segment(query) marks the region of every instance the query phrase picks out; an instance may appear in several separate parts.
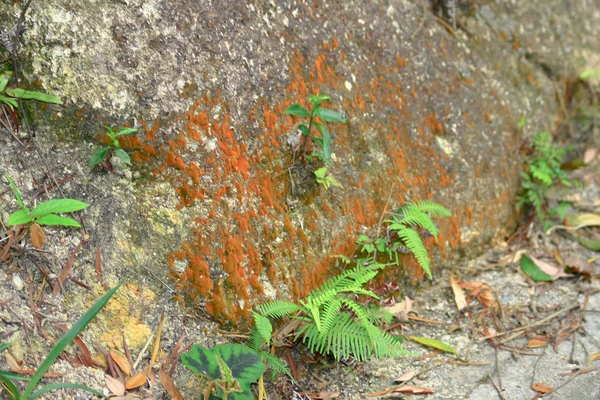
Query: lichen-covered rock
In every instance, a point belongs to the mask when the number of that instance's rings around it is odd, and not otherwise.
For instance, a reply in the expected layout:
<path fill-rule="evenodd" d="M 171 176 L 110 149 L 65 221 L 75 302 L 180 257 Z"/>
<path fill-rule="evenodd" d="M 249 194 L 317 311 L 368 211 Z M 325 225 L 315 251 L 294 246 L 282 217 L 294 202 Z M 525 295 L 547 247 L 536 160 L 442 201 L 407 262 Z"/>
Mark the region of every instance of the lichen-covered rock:
<path fill-rule="evenodd" d="M 50 107 L 52 121 L 39 120 L 37 140 L 58 176 L 74 175 L 65 190 L 93 204 L 84 216 L 94 244 L 102 241 L 108 276 L 145 275 L 149 269 L 162 278 L 174 277 L 179 296 L 199 298 L 210 314 L 236 320 L 261 299 L 281 296 L 301 297 L 337 270 L 332 254 L 352 255 L 357 234 L 376 229 L 390 194 L 390 211 L 410 199 L 432 199 L 453 211 L 453 217 L 440 223 L 440 238 L 427 243 L 438 267 L 466 251 L 475 252 L 510 227 L 520 168 L 521 133 L 516 126 L 520 116 L 528 116 L 527 132 L 554 128 L 558 121 L 554 78 L 575 71 L 577 56 L 597 47 L 598 10 L 580 11 L 576 1 L 529 2 L 517 5 L 491 3 L 465 11 L 459 27 L 441 24 L 416 2 L 319 1 L 306 3 L 174 0 L 75 1 L 49 0 L 33 3 L 27 15 L 21 55 L 27 75 L 67 102 L 66 108 Z M 294 102 L 305 104 L 310 93 L 331 94 L 330 108 L 343 111 L 350 124 L 331 126 L 333 161 L 329 171 L 344 187 L 324 191 L 311 176 L 316 163 L 294 162 L 286 141 L 298 120 L 281 112 Z M 139 135 L 121 141 L 134 160 L 133 175 L 88 174 L 86 164 L 97 142 L 91 138 L 107 123 L 140 126 Z M 401 270 L 387 270 L 388 276 L 422 278 L 424 274 L 413 259 L 406 256 Z M 2 168 L 27 181 L 28 176 L 17 171 L 8 146 L 2 149 Z M 19 3 L 0 4 L 0 13 L 17 18 Z M 31 171 L 37 180 L 45 173 L 40 169 Z"/>

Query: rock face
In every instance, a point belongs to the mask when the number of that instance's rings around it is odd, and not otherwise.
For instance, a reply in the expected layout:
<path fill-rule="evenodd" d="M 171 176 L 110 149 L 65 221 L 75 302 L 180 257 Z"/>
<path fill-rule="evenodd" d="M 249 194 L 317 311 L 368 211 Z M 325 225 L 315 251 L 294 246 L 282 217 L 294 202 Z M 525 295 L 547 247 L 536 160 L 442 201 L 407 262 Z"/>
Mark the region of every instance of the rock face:
<path fill-rule="evenodd" d="M 390 196 L 389 212 L 409 200 L 431 199 L 451 209 L 453 217 L 440 222 L 440 238 L 426 243 L 438 267 L 468 250 L 474 252 L 511 226 L 513 203 L 519 183 L 521 132 L 516 125 L 521 116 L 527 116 L 527 132 L 556 128 L 558 107 L 553 79 L 573 73 L 579 56 L 598 48 L 597 22 L 577 23 L 586 14 L 599 19 L 592 1 L 547 1 L 513 5 L 501 2 L 463 8 L 460 26 L 455 29 L 408 1 L 271 2 L 172 0 L 75 1 L 47 0 L 34 2 L 27 15 L 20 55 L 26 74 L 66 102 L 65 108 L 51 107 L 52 121 L 45 121 L 39 112 L 37 140 L 59 178 L 74 172 L 77 177 L 64 186 L 69 195 L 93 203 L 85 219 L 93 241 L 104 243 L 105 273 L 111 276 L 155 274 L 160 277 L 175 277 L 178 296 L 205 299 L 208 313 L 236 320 L 261 299 L 283 296 L 301 297 L 339 269 L 331 255 L 352 255 L 358 233 L 374 233 Z M 328 171 L 344 186 L 326 191 L 316 183 L 312 174 L 319 162 L 295 163 L 286 142 L 299 120 L 281 112 L 296 101 L 306 105 L 309 94 L 328 93 L 332 99 L 328 106 L 345 114 L 349 125 L 331 124 L 333 161 Z M 122 141 L 135 163 L 122 177 L 99 172 L 83 173 L 104 124 L 137 126 L 138 134 Z M 410 256 L 405 256 L 402 269 L 387 269 L 387 277 L 423 278 L 423 272 Z M 1 168 L 22 179 L 11 157 L 16 144 L 5 137 Z M 20 9 L 17 3 L 0 5 L 0 13 L 15 21 Z M 44 172 L 38 169 L 33 175 L 40 180 Z"/>

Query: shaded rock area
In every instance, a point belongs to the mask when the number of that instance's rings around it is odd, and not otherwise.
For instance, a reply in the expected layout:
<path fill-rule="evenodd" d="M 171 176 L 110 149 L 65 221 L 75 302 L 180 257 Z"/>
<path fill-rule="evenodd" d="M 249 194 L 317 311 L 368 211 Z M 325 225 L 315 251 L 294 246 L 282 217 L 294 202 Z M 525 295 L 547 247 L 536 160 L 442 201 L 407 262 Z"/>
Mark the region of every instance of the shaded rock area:
<path fill-rule="evenodd" d="M 452 210 L 453 217 L 439 222 L 440 238 L 427 240 L 435 277 L 461 257 L 479 255 L 489 243 L 507 238 L 515 224 L 514 204 L 521 169 L 520 148 L 526 136 L 541 130 L 565 130 L 562 78 L 574 76 L 595 61 L 599 48 L 600 13 L 597 0 L 459 3 L 457 27 L 438 19 L 418 1 L 316 1 L 306 2 L 157 0 L 89 1 L 34 0 L 24 19 L 19 60 L 30 85 L 61 97 L 66 106 L 41 106 L 31 110 L 35 146 L 22 146 L 4 130 L 0 134 L 0 174 L 13 176 L 27 204 L 66 196 L 92 204 L 82 215 L 84 230 L 47 229 L 47 254 L 26 250 L 14 255 L 0 273 L 2 292 L 13 293 L 11 310 L 3 306 L 12 296 L 0 297 L 2 322 L 0 342 L 10 339 L 35 350 L 29 364 L 37 365 L 59 331 L 30 339 L 28 330 L 41 327 L 40 312 L 72 322 L 103 293 L 95 266 L 97 248 L 101 253 L 103 279 L 111 286 L 126 278 L 118 302 L 87 331 L 85 340 L 119 348 L 122 334 L 137 354 L 155 331 L 161 310 L 167 314 L 163 339 L 172 345 L 184 332 L 191 341 L 208 346 L 223 342 L 209 316 L 224 322 L 244 322 L 252 306 L 270 298 L 299 298 L 342 269 L 330 255 L 353 255 L 358 234 L 374 234 L 390 195 L 390 211 L 410 200 L 431 199 Z M 328 170 L 344 187 L 325 190 L 315 182 L 312 171 L 322 164 L 295 162 L 286 141 L 300 120 L 281 114 L 292 103 L 307 104 L 309 94 L 326 92 L 333 99 L 327 106 L 346 115 L 349 125 L 331 124 L 333 163 Z M 134 165 L 116 165 L 113 173 L 87 167 L 88 159 L 103 139 L 103 125 L 134 126 L 139 133 L 121 140 Z M 77 254 L 73 276 L 90 288 L 68 281 L 57 299 L 43 292 L 44 275 L 35 266 L 48 265 L 48 278 L 55 278 L 85 234 L 90 238 Z M 400 281 L 402 294 L 412 294 L 425 276 L 413 256 L 402 256 L 402 268 L 387 269 L 381 279 Z M 0 213 L 4 222 L 18 206 L 6 181 L 0 181 Z M 21 2 L 0 3 L 0 27 L 10 27 L 20 15 Z M 195 381 L 184 372 L 176 372 L 178 385 L 193 399 Z M 14 275 L 22 277 L 26 289 L 15 290 L 11 283 Z M 32 306 L 29 296 L 46 299 L 42 310 Z M 528 117 L 523 130 L 517 128 L 520 117 Z M 82 372 L 69 372 L 72 382 Z M 88 381 L 101 383 L 101 376 Z"/>

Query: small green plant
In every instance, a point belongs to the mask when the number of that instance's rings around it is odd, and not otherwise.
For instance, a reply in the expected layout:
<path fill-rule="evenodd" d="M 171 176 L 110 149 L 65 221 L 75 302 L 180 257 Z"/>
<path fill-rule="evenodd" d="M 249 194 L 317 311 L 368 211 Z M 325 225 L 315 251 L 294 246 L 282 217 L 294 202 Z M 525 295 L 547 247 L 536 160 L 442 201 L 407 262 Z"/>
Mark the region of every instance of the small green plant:
<path fill-rule="evenodd" d="M 110 159 L 113 153 L 126 164 L 131 165 L 131 160 L 129 156 L 121 147 L 118 138 L 122 136 L 137 132 L 136 128 L 119 127 L 116 131 L 112 127 L 105 126 L 107 136 L 109 137 L 110 141 L 108 145 L 97 150 L 94 153 L 90 158 L 88 162 L 88 166 L 92 167 L 103 162 L 106 159 Z"/>
<path fill-rule="evenodd" d="M 378 254 L 385 254 L 394 265 L 399 265 L 399 253 L 412 253 L 429 278 L 432 278 L 430 267 L 430 259 L 418 229 L 423 230 L 426 235 L 431 235 L 437 239 L 439 230 L 430 218 L 450 217 L 452 213 L 440 204 L 430 201 L 424 200 L 415 202 L 409 202 L 400 208 L 393 214 L 392 219 L 384 221 L 388 223 L 386 235 L 372 239 L 366 235 L 359 235 L 357 243 L 362 246 L 362 250 L 371 256 L 374 261 Z"/>
<path fill-rule="evenodd" d="M 247 346 L 236 344 L 227 344 L 225 345 L 218 345 L 211 349 L 207 349 L 199 345 L 195 345 L 187 352 L 181 355 L 182 364 L 196 374 L 207 378 L 211 381 L 204 393 L 204 399 L 222 399 L 245 400 L 254 398 L 252 394 L 250 385 L 258 381 L 265 371 L 266 367 L 256 352 Z"/>
<path fill-rule="evenodd" d="M 380 263 L 367 266 L 360 265 L 328 280 L 322 287 L 313 291 L 304 299 L 300 300 L 298 304 L 286 301 L 272 301 L 259 306 L 254 314 L 255 324 L 251 337 L 255 347 L 265 345 L 279 345 L 272 342 L 273 327 L 270 320 L 289 317 L 300 321 L 294 340 L 302 338 L 302 342 L 307 344 L 310 351 L 333 355 L 336 360 L 353 357 L 359 362 L 373 356 L 377 358 L 407 354 L 398 341 L 387 333 L 379 329 L 375 324 L 379 322 L 390 322 L 393 316 L 389 313 L 357 303 L 351 296 L 362 295 L 377 299 L 378 295 L 362 287 L 373 278 L 386 266 Z"/>
<path fill-rule="evenodd" d="M 48 200 L 41 203 L 31 210 L 25 206 L 19 191 L 14 182 L 8 175 L 6 177 L 12 189 L 18 203 L 20 210 L 13 212 L 9 217 L 8 226 L 31 224 L 36 223 L 42 225 L 58 225 L 65 226 L 80 227 L 79 223 L 71 218 L 55 215 L 58 213 L 67 213 L 81 210 L 89 206 L 89 204 L 73 199 L 62 199 Z"/>
<path fill-rule="evenodd" d="M 26 90 L 19 88 L 8 88 L 8 84 L 14 72 L 5 69 L 0 75 L 0 105 L 6 112 L 6 114 L 0 112 L 0 122 L 11 132 L 17 131 L 19 129 L 17 112 L 19 99 L 24 100 L 36 100 L 41 102 L 59 104 L 63 104 L 59 98 L 53 95 L 39 92 Z M 7 119 L 7 115 L 11 115 L 11 120 Z"/>
<path fill-rule="evenodd" d="M 525 169 L 521 174 L 522 179 L 521 184 L 521 194 L 518 199 L 518 207 L 529 206 L 534 208 L 540 221 L 545 225 L 549 222 L 547 219 L 549 215 L 559 214 L 560 209 L 554 211 L 549 208 L 546 196 L 548 189 L 559 182 L 568 187 L 573 185 L 580 186 L 580 182 L 570 180 L 565 171 L 561 168 L 561 164 L 568 149 L 565 147 L 559 147 L 554 144 L 550 132 L 540 132 L 534 136 L 532 144 L 532 153 L 524 158 Z"/>
<path fill-rule="evenodd" d="M 117 286 L 110 290 L 97 301 L 92 307 L 88 309 L 80 319 L 74 324 L 70 330 L 61 337 L 37 370 L 31 379 L 26 378 L 8 371 L 0 371 L 0 383 L 11 400 L 32 400 L 52 391 L 67 388 L 79 389 L 84 390 L 104 398 L 108 397 L 97 391 L 84 385 L 68 383 L 59 383 L 46 385 L 34 392 L 44 375 L 50 368 L 59 355 L 95 317 L 119 288 L 122 283 L 119 283 Z M 29 381 L 23 393 L 20 392 L 14 380 L 27 380 Z M 10 343 L 0 345 L 0 352 L 10 347 Z"/>
<path fill-rule="evenodd" d="M 314 171 L 315 177 L 316 175 L 316 180 L 318 184 L 322 184 L 327 191 L 331 186 L 336 186 L 342 188 L 343 186 L 333 177 L 327 174 L 328 170 L 327 167 L 322 167 Z"/>
<path fill-rule="evenodd" d="M 339 123 L 347 124 L 347 121 L 341 113 L 325 108 L 321 106 L 322 102 L 331 100 L 330 96 L 326 95 L 312 95 L 308 98 L 312 106 L 310 111 L 306 109 L 299 104 L 294 104 L 282 113 L 296 116 L 302 118 L 309 118 L 308 126 L 301 124 L 298 127 L 304 137 L 303 151 L 305 155 L 308 150 L 308 145 L 312 139 L 318 144 L 321 150 L 320 152 L 306 155 L 308 158 L 315 157 L 322 159 L 326 164 L 331 165 L 331 136 L 324 122 Z M 314 125 L 320 133 L 320 137 L 314 135 L 310 132 Z"/>

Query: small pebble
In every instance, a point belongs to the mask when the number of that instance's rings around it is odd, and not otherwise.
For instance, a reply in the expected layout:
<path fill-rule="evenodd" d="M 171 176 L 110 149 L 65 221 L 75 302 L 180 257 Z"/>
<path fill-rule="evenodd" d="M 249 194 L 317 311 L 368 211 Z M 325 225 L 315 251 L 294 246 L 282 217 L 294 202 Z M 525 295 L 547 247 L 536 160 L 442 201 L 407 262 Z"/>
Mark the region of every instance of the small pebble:
<path fill-rule="evenodd" d="M 21 278 L 17 275 L 13 275 L 12 280 L 12 284 L 15 289 L 19 291 L 23 289 L 24 288 L 24 284 Z"/>

